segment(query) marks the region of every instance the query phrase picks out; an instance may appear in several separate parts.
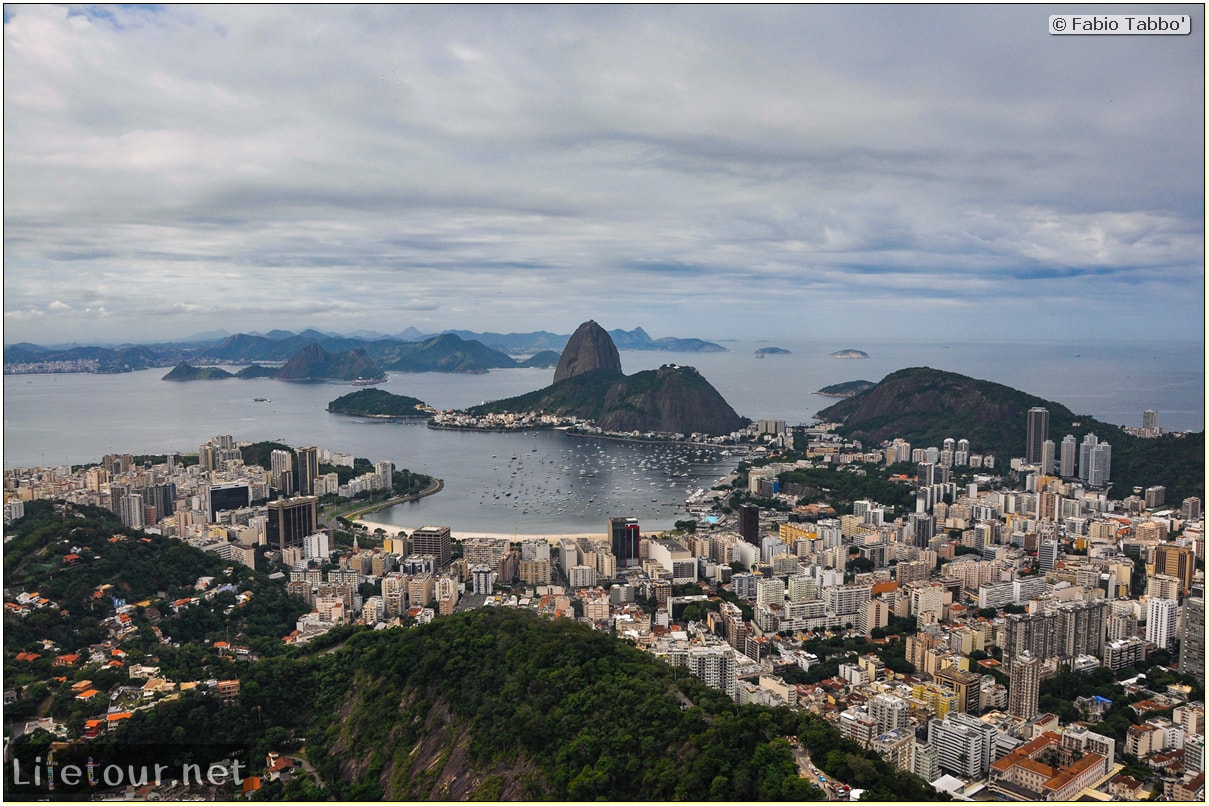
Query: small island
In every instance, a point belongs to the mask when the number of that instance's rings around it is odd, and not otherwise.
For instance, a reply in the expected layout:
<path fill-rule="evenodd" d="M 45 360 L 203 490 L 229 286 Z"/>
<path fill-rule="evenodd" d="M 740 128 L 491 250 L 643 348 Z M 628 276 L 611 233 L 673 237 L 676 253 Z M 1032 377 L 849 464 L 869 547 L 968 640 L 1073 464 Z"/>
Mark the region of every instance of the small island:
<path fill-rule="evenodd" d="M 424 402 L 412 397 L 390 393 L 380 389 L 363 389 L 342 396 L 330 402 L 327 408 L 328 412 L 351 415 L 384 418 L 415 417 L 427 417 L 432 412 Z"/>
<path fill-rule="evenodd" d="M 846 398 L 851 397 L 874 387 L 876 384 L 866 380 L 855 380 L 826 386 L 814 393 L 816 394 L 828 397 Z"/>
<path fill-rule="evenodd" d="M 529 358 L 518 362 L 517 366 L 521 368 L 541 368 L 545 369 L 558 367 L 557 366 L 561 356 L 560 353 L 552 350 L 544 350 L 535 354 Z"/>
<path fill-rule="evenodd" d="M 790 354 L 790 351 L 786 349 L 773 346 L 775 347 L 764 347 L 760 348 L 755 351 L 756 355 L 760 356 L 771 355 L 785 355 Z"/>
<path fill-rule="evenodd" d="M 868 354 L 863 351 L 855 349 L 845 349 L 831 353 L 830 357 L 834 358 L 849 359 L 865 359 L 869 357 Z"/>
<path fill-rule="evenodd" d="M 181 362 L 162 378 L 162 380 L 171 381 L 212 380 L 228 379 L 234 377 L 232 373 L 217 367 L 195 367 L 186 362 Z"/>

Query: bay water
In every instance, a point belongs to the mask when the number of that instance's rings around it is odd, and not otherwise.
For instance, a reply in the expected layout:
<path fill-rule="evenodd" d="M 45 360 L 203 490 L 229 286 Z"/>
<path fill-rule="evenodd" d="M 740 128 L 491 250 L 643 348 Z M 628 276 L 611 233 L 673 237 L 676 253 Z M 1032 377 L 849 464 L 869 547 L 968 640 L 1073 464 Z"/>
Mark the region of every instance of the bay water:
<path fill-rule="evenodd" d="M 407 527 L 445 523 L 459 531 L 538 533 L 603 532 L 607 516 L 639 517 L 645 530 L 667 528 L 684 515 L 680 506 L 690 491 L 709 487 L 738 461 L 718 449 L 573 437 L 554 431 L 491 433 L 432 430 L 420 422 L 378 420 L 327 413 L 327 403 L 355 388 L 342 384 L 281 382 L 267 379 L 179 382 L 161 381 L 168 367 L 114 375 L 72 374 L 4 376 L 4 468 L 90 463 L 109 453 L 195 453 L 198 445 L 221 433 L 242 441 L 276 440 L 294 446 L 315 445 L 443 478 L 446 488 L 438 495 L 376 514 L 375 520 Z M 1107 422 L 1140 427 L 1143 409 L 1155 409 L 1164 430 L 1204 430 L 1205 359 L 1203 342 L 988 342 L 832 341 L 816 339 L 788 342 L 722 342 L 727 353 L 621 352 L 623 368 L 627 374 L 673 362 L 696 367 L 741 416 L 806 423 L 835 400 L 814 393 L 826 385 L 860 379 L 875 381 L 900 368 L 927 366 L 1005 384 Z M 439 409 L 457 409 L 530 391 L 551 383 L 553 370 L 507 369 L 480 375 L 393 372 L 379 388 L 416 397 Z M 844 360 L 829 355 L 842 349 L 862 349 L 869 358 Z M 756 358 L 757 348 L 779 346 L 791 352 Z"/>

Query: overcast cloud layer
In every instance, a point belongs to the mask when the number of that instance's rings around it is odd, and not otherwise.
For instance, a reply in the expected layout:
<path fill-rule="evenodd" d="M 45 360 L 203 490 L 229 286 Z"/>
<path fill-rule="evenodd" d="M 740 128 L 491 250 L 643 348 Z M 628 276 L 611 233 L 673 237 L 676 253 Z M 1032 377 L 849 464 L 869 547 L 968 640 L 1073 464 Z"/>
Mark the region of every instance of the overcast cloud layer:
<path fill-rule="evenodd" d="M 1047 34 L 1048 14 L 1090 7 L 645 7 L 233 6 L 74 9 L 7 5 L 4 28 L 4 342 L 166 341 L 204 330 L 475 330 L 570 332 L 583 319 L 665 335 L 705 337 L 1204 338 L 1204 17 L 1201 5 L 1145 8 L 1193 15 L 1191 36 L 1058 37 Z"/>

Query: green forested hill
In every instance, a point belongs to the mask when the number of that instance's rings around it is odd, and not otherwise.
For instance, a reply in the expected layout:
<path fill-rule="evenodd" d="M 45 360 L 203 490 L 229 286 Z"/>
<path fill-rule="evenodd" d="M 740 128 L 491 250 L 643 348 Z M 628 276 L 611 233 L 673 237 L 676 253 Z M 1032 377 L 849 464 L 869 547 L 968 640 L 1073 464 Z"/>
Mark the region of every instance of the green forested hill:
<path fill-rule="evenodd" d="M 328 412 L 368 416 L 386 416 L 391 417 L 414 416 L 427 416 L 427 412 L 421 410 L 425 405 L 423 401 L 413 397 L 394 394 L 381 389 L 363 389 L 339 397 L 328 404 Z"/>
<path fill-rule="evenodd" d="M 109 638 L 101 622 L 114 614 L 119 602 L 133 604 L 145 600 L 163 612 L 157 626 L 168 638 L 202 652 L 217 637 L 247 644 L 259 653 L 272 654 L 284 650 L 281 641 L 307 606 L 286 597 L 284 586 L 267 578 L 267 573 L 230 563 L 177 540 L 125 528 L 113 513 L 100 508 L 35 501 L 27 506 L 27 515 L 10 526 L 4 558 L 6 591 L 35 591 L 58 605 L 58 609 L 41 609 L 21 618 L 5 616 L 4 649 L 6 664 L 13 653 L 36 647 L 43 637 L 55 641 L 62 652 L 72 652 Z M 157 645 L 142 607 L 134 612 L 134 623 L 141 628 L 127 648 L 159 653 L 166 658 L 175 653 Z M 202 576 L 214 577 L 213 587 L 229 585 L 234 589 L 206 600 L 194 586 Z M 200 602 L 175 612 L 166 604 L 183 597 L 198 597 Z M 236 605 L 236 595 L 250 592 L 246 602 Z"/>
<path fill-rule="evenodd" d="M 282 741 L 305 736 L 308 757 L 325 779 L 323 797 L 341 800 L 596 800 L 822 800 L 811 779 L 800 776 L 788 737 L 798 737 L 823 769 L 847 776 L 883 799 L 938 800 L 937 794 L 919 778 L 898 773 L 874 755 L 843 740 L 820 717 L 790 710 L 737 705 L 688 674 L 607 635 L 570 620 L 548 620 L 524 610 L 486 608 L 442 618 L 411 630 L 357 631 L 340 649 L 293 660 L 281 658 L 249 665 L 241 676 L 244 689 L 238 704 L 219 709 L 182 702 L 133 717 L 122 735 L 132 742 L 166 741 L 187 717 L 191 728 L 222 741 L 243 741 L 260 746 L 267 731 Z M 317 796 L 309 784 L 300 783 L 281 795 Z"/>
<path fill-rule="evenodd" d="M 1049 412 L 1049 437 L 1058 445 L 1068 433 L 1080 441 L 1089 432 L 1112 445 L 1111 497 L 1119 499 L 1130 495 L 1134 487 L 1166 486 L 1168 501 L 1177 503 L 1190 496 L 1204 497 L 1204 433 L 1148 439 L 1134 437 L 1119 426 L 1076 414 L 1062 405 L 1004 385 L 926 367 L 914 367 L 890 373 L 872 388 L 822 410 L 816 416 L 822 420 L 843 423 L 838 432 L 873 445 L 898 436 L 918 447 L 940 446 L 946 437 L 969 439 L 972 454 L 995 454 L 999 471 L 1006 472 L 1010 458 L 1024 456 L 1027 414 L 1031 407 L 1045 407 Z"/>

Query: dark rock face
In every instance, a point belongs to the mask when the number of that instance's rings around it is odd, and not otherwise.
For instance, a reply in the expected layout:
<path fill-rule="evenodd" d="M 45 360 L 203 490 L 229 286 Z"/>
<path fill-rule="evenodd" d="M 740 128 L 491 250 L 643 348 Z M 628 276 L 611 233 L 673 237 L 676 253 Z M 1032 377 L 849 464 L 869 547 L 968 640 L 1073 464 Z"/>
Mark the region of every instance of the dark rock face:
<path fill-rule="evenodd" d="M 596 370 L 604 369 L 621 373 L 621 364 L 618 351 L 610 335 L 593 320 L 580 325 L 572 335 L 562 353 L 554 377 L 554 383 L 578 375 Z"/>

